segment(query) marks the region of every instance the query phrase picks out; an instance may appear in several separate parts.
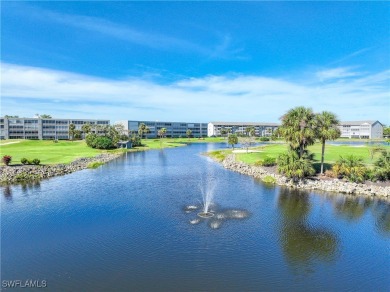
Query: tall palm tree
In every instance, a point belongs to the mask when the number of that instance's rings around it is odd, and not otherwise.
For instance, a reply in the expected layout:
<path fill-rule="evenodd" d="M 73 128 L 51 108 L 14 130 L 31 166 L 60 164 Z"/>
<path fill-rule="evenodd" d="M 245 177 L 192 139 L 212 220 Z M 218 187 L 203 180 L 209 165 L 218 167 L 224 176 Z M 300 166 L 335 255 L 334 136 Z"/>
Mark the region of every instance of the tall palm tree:
<path fill-rule="evenodd" d="M 146 133 L 147 133 L 147 131 L 148 127 L 143 123 L 141 123 L 139 124 L 138 133 L 141 137 L 141 139 L 143 138 L 143 134 Z"/>
<path fill-rule="evenodd" d="M 316 130 L 316 134 L 318 138 L 322 143 L 321 164 L 321 174 L 323 174 L 324 155 L 325 149 L 325 144 L 326 140 L 333 140 L 339 138 L 341 134 L 339 129 L 336 126 L 340 123 L 336 115 L 330 112 L 324 111 L 316 115 L 315 122 Z"/>
<path fill-rule="evenodd" d="M 165 135 L 167 131 L 167 129 L 165 128 L 160 128 L 162 129 L 158 130 L 158 136 L 160 136 L 160 138 L 163 138 Z"/>
<path fill-rule="evenodd" d="M 316 135 L 315 130 L 315 115 L 311 108 L 299 107 L 295 107 L 297 108 L 290 109 L 285 115 L 281 117 L 282 123 L 278 130 L 279 132 L 289 144 L 290 148 L 298 153 L 299 158 L 303 156 L 305 148 L 310 145 L 314 144 Z"/>
<path fill-rule="evenodd" d="M 192 134 L 192 130 L 188 129 L 187 129 L 186 133 L 188 140 L 189 140 Z"/>

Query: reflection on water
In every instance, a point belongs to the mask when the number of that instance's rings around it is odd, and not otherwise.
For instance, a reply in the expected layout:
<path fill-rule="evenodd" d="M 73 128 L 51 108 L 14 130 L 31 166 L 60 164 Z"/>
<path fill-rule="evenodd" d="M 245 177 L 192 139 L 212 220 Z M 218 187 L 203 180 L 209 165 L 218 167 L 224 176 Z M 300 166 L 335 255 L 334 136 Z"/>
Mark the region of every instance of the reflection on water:
<path fill-rule="evenodd" d="M 376 219 L 376 226 L 380 232 L 381 232 L 385 234 L 390 237 L 390 205 L 380 201 L 373 203 L 372 210 L 372 212 Z"/>
<path fill-rule="evenodd" d="M 328 229 L 318 226 L 318 227 L 310 225 L 307 219 L 311 208 L 309 198 L 309 194 L 295 190 L 293 191 L 282 188 L 278 198 L 278 206 L 281 213 L 280 232 L 280 240 L 284 254 L 288 262 L 295 271 L 305 273 L 313 271 L 312 267 L 315 261 L 329 261 L 334 260 L 338 247 L 338 237 Z"/>
<path fill-rule="evenodd" d="M 375 219 L 376 223 L 376 227 L 381 234 L 385 235 L 390 236 L 390 205 L 388 202 L 376 199 L 372 197 L 355 196 L 328 194 L 323 193 L 322 196 L 326 197 L 331 203 L 338 217 L 349 222 L 357 223 L 362 220 L 365 215 L 369 212 Z"/>
<path fill-rule="evenodd" d="M 347 288 L 352 291 L 385 291 L 390 284 L 390 270 L 383 268 L 390 266 L 390 260 L 387 256 L 390 240 L 390 204 L 376 199 L 317 192 L 300 192 L 258 182 L 251 177 L 227 170 L 198 153 L 227 145 L 195 144 L 187 147 L 131 153 L 93 170 L 89 169 L 42 181 L 38 184 L 3 187 L 1 199 L 1 279 L 47 279 L 50 284 L 50 291 L 205 291 L 341 291 Z M 206 177 L 218 180 L 212 206 L 213 217 L 205 219 L 197 215 L 204 209 L 201 200 L 200 177 L 206 182 Z"/>
<path fill-rule="evenodd" d="M 372 201 L 362 198 L 355 198 L 344 196 L 346 197 L 339 198 L 335 200 L 334 201 L 334 207 L 335 209 L 337 214 L 342 217 L 349 221 L 356 221 L 360 219 L 364 214 L 366 210 L 370 207 Z"/>
<path fill-rule="evenodd" d="M 12 191 L 10 186 L 5 186 L 3 189 L 3 194 L 6 200 L 11 201 L 12 201 Z"/>

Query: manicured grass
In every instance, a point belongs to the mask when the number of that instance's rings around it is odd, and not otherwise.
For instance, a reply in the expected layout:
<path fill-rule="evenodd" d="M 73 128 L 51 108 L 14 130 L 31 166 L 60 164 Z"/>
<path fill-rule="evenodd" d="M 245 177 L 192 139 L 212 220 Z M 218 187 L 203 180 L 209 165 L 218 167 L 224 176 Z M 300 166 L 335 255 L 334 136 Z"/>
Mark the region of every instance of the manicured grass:
<path fill-rule="evenodd" d="M 142 139 L 142 143 L 144 146 L 139 147 L 135 147 L 136 150 L 157 149 L 178 147 L 187 145 L 189 143 L 208 143 L 225 142 L 227 141 L 223 138 L 217 137 L 209 137 L 201 139 L 195 138 L 167 138 L 159 139 L 161 138 L 151 139 Z"/>
<path fill-rule="evenodd" d="M 222 161 L 226 158 L 227 155 L 232 153 L 232 150 L 215 150 L 217 151 L 212 151 L 207 153 L 207 155 L 221 162 Z"/>
<path fill-rule="evenodd" d="M 354 155 L 363 158 L 364 163 L 370 165 L 378 158 L 380 154 L 376 153 L 372 161 L 369 150 L 370 146 L 359 146 L 341 145 L 337 146 L 333 145 L 326 145 L 325 150 L 325 163 L 333 164 L 338 160 L 340 156 L 344 157 L 350 155 Z M 236 154 L 236 159 L 244 162 L 250 164 L 254 164 L 256 161 L 264 159 L 267 156 L 277 158 L 279 154 L 287 151 L 287 144 L 272 144 L 268 145 L 254 148 L 263 152 L 249 153 L 244 153 Z M 308 148 L 311 152 L 315 154 L 315 160 L 319 162 L 321 158 L 321 144 L 317 143 Z M 390 150 L 390 146 L 382 146 L 385 148 Z"/>
<path fill-rule="evenodd" d="M 42 164 L 69 163 L 78 158 L 85 157 L 92 157 L 107 151 L 93 149 L 87 146 L 84 141 L 60 141 L 56 144 L 51 140 L 3 140 L 0 146 L 0 156 L 8 155 L 12 156 L 12 160 L 11 165 L 16 164 L 20 164 L 21 158 L 26 158 L 30 160 L 36 158 L 40 159 Z M 6 144 L 10 142 L 17 142 L 19 143 Z"/>
<path fill-rule="evenodd" d="M 101 153 L 122 151 L 124 150 L 99 150 L 88 147 L 84 141 L 59 141 L 55 143 L 51 140 L 20 140 L 12 139 L 10 140 L 0 140 L 0 158 L 6 155 L 12 156 L 12 161 L 10 165 L 21 164 L 21 159 L 26 158 L 30 160 L 37 158 L 41 160 L 41 164 L 46 164 L 69 163 L 78 158 L 85 157 L 93 157 Z M 163 139 L 143 139 L 142 142 L 144 146 L 129 149 L 129 151 L 141 151 L 153 149 L 169 148 L 183 146 L 187 145 L 189 143 L 197 143 L 220 142 L 226 141 L 222 138 L 206 138 L 203 140 L 196 138 L 165 138 Z"/>

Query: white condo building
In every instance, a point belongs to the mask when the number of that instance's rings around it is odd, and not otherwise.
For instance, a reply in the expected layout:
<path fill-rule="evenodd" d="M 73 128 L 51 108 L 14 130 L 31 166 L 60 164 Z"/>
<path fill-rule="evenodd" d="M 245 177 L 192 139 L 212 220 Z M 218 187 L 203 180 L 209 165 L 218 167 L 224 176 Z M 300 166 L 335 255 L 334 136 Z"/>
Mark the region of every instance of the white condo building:
<path fill-rule="evenodd" d="M 341 132 L 341 138 L 350 138 L 373 139 L 379 139 L 383 138 L 383 125 L 379 121 L 375 121 L 371 120 L 372 121 L 351 121 L 341 122 L 339 126 L 338 126 Z"/>
<path fill-rule="evenodd" d="M 274 131 L 280 126 L 276 123 L 267 123 L 245 122 L 210 122 L 208 125 L 208 136 L 221 136 L 221 129 L 225 129 L 230 131 L 230 133 L 245 134 L 248 127 L 253 127 L 255 130 L 255 136 L 271 136 Z"/>

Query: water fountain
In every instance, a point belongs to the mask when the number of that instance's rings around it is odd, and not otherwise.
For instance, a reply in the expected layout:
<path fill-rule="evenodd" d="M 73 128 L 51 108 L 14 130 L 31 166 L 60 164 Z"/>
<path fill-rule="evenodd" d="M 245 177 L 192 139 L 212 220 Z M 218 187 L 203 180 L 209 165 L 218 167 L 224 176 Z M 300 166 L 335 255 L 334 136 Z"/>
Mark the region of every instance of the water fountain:
<path fill-rule="evenodd" d="M 212 199 L 213 199 L 216 182 L 211 176 L 207 177 L 205 184 L 203 181 L 203 179 L 201 179 L 200 189 L 202 194 L 203 204 L 203 211 L 198 213 L 197 215 L 202 218 L 210 218 L 214 216 L 214 212 L 210 211 L 210 207 L 212 203 Z"/>

